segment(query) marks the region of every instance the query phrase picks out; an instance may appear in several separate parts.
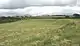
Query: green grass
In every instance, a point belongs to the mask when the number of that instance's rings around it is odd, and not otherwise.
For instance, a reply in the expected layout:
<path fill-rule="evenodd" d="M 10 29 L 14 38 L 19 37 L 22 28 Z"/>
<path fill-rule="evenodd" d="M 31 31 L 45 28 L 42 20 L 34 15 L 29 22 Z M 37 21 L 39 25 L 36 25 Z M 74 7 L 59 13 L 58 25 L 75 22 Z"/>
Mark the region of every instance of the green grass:
<path fill-rule="evenodd" d="M 71 46 L 75 45 L 75 46 L 79 44 L 80 44 L 80 19 L 31 19 L 29 20 L 23 20 L 15 22 L 9 23 L 0 24 L 0 46 L 61 46 L 59 45 L 64 46 Z"/>

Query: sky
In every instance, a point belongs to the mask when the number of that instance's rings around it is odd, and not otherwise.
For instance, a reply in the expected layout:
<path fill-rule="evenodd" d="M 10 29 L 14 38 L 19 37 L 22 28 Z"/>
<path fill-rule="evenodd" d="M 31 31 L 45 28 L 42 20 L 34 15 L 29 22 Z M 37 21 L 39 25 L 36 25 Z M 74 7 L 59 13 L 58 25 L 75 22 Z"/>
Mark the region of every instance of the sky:
<path fill-rule="evenodd" d="M 16 14 L 17 13 L 22 15 L 26 14 L 35 15 L 33 16 L 37 15 L 50 14 L 48 15 L 55 14 L 67 14 L 68 15 L 69 14 L 70 15 L 74 13 L 80 13 L 80 0 L 0 0 L 0 12 L 1 14 L 4 13 L 8 14 L 6 13 L 10 14 L 7 12 L 15 13 Z"/>
<path fill-rule="evenodd" d="M 22 8 L 30 6 L 71 6 L 80 5 L 80 1 L 78 0 L 0 0 L 0 8 L 15 9 L 18 8 Z"/>

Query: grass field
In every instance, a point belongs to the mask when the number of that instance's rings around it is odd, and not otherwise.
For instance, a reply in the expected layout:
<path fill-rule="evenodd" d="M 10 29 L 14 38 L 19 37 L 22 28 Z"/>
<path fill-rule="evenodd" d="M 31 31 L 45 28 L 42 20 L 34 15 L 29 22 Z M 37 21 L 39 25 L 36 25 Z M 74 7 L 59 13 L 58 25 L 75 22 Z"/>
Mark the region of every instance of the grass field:
<path fill-rule="evenodd" d="M 0 46 L 78 46 L 80 43 L 80 19 L 30 19 L 28 20 L 23 20 L 15 22 L 9 23 L 0 24 Z"/>

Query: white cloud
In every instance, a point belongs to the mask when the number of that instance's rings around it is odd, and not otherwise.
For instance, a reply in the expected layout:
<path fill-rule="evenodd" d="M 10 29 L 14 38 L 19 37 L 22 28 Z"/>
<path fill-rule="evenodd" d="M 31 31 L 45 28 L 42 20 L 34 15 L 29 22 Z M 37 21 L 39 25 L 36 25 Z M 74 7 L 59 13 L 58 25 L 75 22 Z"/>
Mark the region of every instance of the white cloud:
<path fill-rule="evenodd" d="M 47 14 L 51 14 L 56 13 L 54 14 L 58 13 L 57 14 L 62 11 L 62 7 L 61 9 L 58 5 L 58 7 L 54 6 L 56 7 L 52 6 L 45 6 L 43 7 L 28 7 L 28 10 L 27 8 L 24 10 L 28 11 L 26 13 L 33 15 L 38 15 Z M 30 8 L 30 9 L 29 10 L 29 8 Z"/>
<path fill-rule="evenodd" d="M 71 15 L 75 13 L 80 13 L 80 7 L 77 6 L 71 7 L 70 6 L 60 7 L 60 6 L 43 6 L 43 7 L 41 7 L 39 6 L 39 7 L 38 6 L 34 6 L 34 7 L 27 7 L 23 9 L 13 9 L 13 10 L 9 10 L 9 9 L 0 9 L 0 13 L 3 13 L 3 14 L 6 13 L 7 14 L 7 16 L 12 13 L 13 14 L 13 13 L 18 15 L 30 14 L 30 15 L 44 15 L 44 14 L 49 14 L 49 15 L 52 15 L 52 14 L 57 14 L 57 15 L 60 15 L 61 14 L 62 15 L 62 14 L 65 14 L 65 15 Z M 8 14 L 7 13 L 8 13 Z"/>
<path fill-rule="evenodd" d="M 79 13 L 80 11 L 79 7 L 80 9 L 80 7 L 74 6 L 76 7 L 64 6 L 66 7 L 54 6 L 49 6 L 39 7 L 35 6 L 37 7 L 27 7 L 23 9 L 20 9 L 16 10 L 16 12 L 21 13 L 21 12 L 18 12 L 22 10 L 22 14 L 23 13 L 26 14 L 36 15 L 40 15 L 49 14 L 50 15 L 55 14 L 59 15 L 62 14 L 60 15 L 64 14 L 67 15 L 71 15 L 75 13 Z"/>

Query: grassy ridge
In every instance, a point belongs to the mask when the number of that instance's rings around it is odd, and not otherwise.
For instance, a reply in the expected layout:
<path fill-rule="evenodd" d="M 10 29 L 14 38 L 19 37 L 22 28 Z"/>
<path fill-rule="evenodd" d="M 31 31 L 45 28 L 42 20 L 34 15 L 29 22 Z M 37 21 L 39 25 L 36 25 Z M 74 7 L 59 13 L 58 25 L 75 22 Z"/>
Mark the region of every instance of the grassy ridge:
<path fill-rule="evenodd" d="M 75 44 L 79 44 L 80 42 L 80 36 L 79 38 L 80 34 L 80 26 L 79 22 L 80 24 L 80 19 L 32 19 L 28 20 L 22 20 L 17 22 L 9 23 L 0 24 L 0 46 L 61 46 L 59 45 L 64 46 L 73 46 Z"/>

